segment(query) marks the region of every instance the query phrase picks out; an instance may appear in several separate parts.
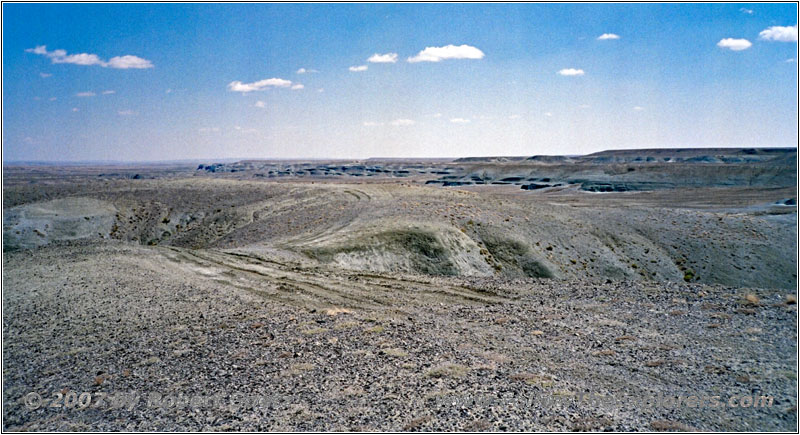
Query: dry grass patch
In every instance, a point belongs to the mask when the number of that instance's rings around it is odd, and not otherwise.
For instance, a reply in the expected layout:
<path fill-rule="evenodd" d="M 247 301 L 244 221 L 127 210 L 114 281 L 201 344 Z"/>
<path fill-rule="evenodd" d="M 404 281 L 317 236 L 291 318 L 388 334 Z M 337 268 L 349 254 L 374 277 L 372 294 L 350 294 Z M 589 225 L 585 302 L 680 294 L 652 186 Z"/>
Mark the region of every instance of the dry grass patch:
<path fill-rule="evenodd" d="M 381 333 L 385 331 L 385 328 L 381 325 L 376 325 L 376 326 L 369 328 L 364 329 L 364 332 L 378 334 L 376 333 Z"/>
<path fill-rule="evenodd" d="M 468 373 L 469 369 L 468 367 L 459 364 L 451 363 L 444 363 L 426 372 L 425 375 L 427 377 L 437 378 L 450 377 L 462 377 Z"/>
<path fill-rule="evenodd" d="M 519 373 L 513 374 L 509 377 L 513 380 L 522 381 L 530 385 L 537 385 L 543 387 L 551 387 L 554 383 L 551 377 L 547 375 L 541 375 L 523 372 Z"/>
<path fill-rule="evenodd" d="M 315 368 L 314 364 L 310 363 L 297 363 L 291 365 L 288 371 L 288 375 L 296 375 L 301 374 L 305 372 L 313 370 Z"/>
<path fill-rule="evenodd" d="M 334 329 L 340 330 L 345 329 L 351 329 L 356 327 L 359 326 L 359 323 L 355 321 L 346 321 L 344 322 L 337 323 L 334 325 Z"/>
<path fill-rule="evenodd" d="M 382 350 L 382 352 L 386 355 L 394 357 L 407 357 L 408 353 L 402 349 L 398 348 L 387 348 Z"/>
<path fill-rule="evenodd" d="M 503 354 L 492 352 L 485 352 L 480 355 L 484 358 L 490 361 L 500 364 L 504 364 L 512 362 L 512 358 L 509 357 Z"/>
<path fill-rule="evenodd" d="M 342 314 L 348 314 L 352 313 L 352 311 L 344 308 L 332 307 L 334 308 L 328 308 L 323 311 L 329 316 L 336 316 Z"/>
<path fill-rule="evenodd" d="M 316 327 L 318 328 L 314 328 L 303 330 L 301 332 L 302 334 L 307 335 L 314 335 L 324 333 L 330 330 L 326 328 Z"/>

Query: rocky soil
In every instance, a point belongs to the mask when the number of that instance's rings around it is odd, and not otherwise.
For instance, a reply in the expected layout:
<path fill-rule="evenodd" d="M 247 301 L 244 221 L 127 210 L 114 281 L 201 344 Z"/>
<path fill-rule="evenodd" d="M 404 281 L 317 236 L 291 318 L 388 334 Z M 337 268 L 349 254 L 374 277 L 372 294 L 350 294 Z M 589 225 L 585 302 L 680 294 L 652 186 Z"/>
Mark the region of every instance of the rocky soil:
<path fill-rule="evenodd" d="M 353 183 L 353 176 L 253 177 L 252 170 L 219 173 L 191 167 L 11 168 L 3 173 L 3 429 L 8 430 L 463 430 L 650 430 L 797 431 L 796 187 L 779 185 L 677 188 L 642 192 L 588 193 L 576 185 L 526 191 L 515 185 L 477 185 L 446 188 L 424 184 L 454 162 L 413 162 L 429 173 L 397 177 L 385 173 Z"/>
<path fill-rule="evenodd" d="M 221 252 L 140 246 L 120 241 L 15 252 L 4 256 L 3 415 L 6 430 L 651 430 L 670 429 L 796 431 L 797 308 L 783 291 L 680 284 L 557 282 L 552 280 L 395 276 L 343 271 Z M 136 394 L 140 398 L 130 410 L 103 405 L 96 409 L 27 408 L 23 398 L 32 391 L 50 400 L 55 392 L 76 393 Z M 772 395 L 772 407 L 731 408 L 645 407 L 648 397 L 721 396 Z M 168 406 L 160 397 L 224 397 L 222 404 Z M 235 394 L 263 398 L 263 403 L 234 406 L 227 401 Z M 578 400 L 581 393 L 602 395 L 613 399 Z"/>

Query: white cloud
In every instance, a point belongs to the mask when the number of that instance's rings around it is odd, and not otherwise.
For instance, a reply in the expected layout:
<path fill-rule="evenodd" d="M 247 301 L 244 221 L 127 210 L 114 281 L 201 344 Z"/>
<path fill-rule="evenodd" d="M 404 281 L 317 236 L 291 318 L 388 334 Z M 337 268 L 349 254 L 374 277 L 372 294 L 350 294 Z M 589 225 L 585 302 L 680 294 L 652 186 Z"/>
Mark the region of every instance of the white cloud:
<path fill-rule="evenodd" d="M 258 108 L 266 108 L 266 106 L 265 102 L 259 100 L 259 101 L 256 102 L 254 106 Z"/>
<path fill-rule="evenodd" d="M 643 107 L 639 106 L 634 106 L 633 109 L 635 111 L 644 111 L 645 109 Z"/>
<path fill-rule="evenodd" d="M 354 72 L 362 72 L 367 70 L 369 68 L 365 65 L 360 65 L 362 66 L 353 66 L 349 67 L 349 71 Z"/>
<path fill-rule="evenodd" d="M 376 53 L 367 59 L 368 62 L 375 63 L 393 63 L 397 62 L 397 57 L 398 57 L 397 53 L 392 53 L 380 54 Z"/>
<path fill-rule="evenodd" d="M 152 68 L 153 66 L 152 62 L 148 60 L 136 56 L 130 55 L 124 55 L 111 58 L 105 66 L 118 69 L 143 69 Z"/>
<path fill-rule="evenodd" d="M 93 65 L 98 65 L 105 66 L 105 63 L 98 56 L 94 54 L 80 53 L 81 54 L 76 54 L 61 56 L 57 56 L 51 57 L 51 62 L 57 64 L 64 63 L 88 66 Z"/>
<path fill-rule="evenodd" d="M 53 64 L 72 64 L 88 66 L 97 65 L 104 67 L 119 69 L 144 69 L 153 67 L 152 62 L 137 56 L 128 55 L 112 57 L 109 61 L 103 61 L 98 55 L 86 53 L 73 54 L 69 54 L 64 50 L 60 49 L 48 51 L 44 45 L 25 50 L 24 51 L 44 56 L 50 59 Z"/>
<path fill-rule="evenodd" d="M 137 113 L 131 110 L 121 110 L 117 113 L 121 116 L 129 116 L 134 115 Z"/>
<path fill-rule="evenodd" d="M 548 117 L 552 117 L 554 115 L 550 112 L 546 112 L 545 111 L 544 116 Z"/>
<path fill-rule="evenodd" d="M 324 92 L 324 88 L 320 88 L 316 91 L 319 93 L 323 93 Z"/>
<path fill-rule="evenodd" d="M 785 61 L 787 63 L 793 63 L 797 62 L 797 59 L 795 58 L 790 58 Z"/>
<path fill-rule="evenodd" d="M 391 121 L 389 124 L 393 126 L 409 126 L 415 124 L 415 120 L 405 119 L 398 119 Z"/>
<path fill-rule="evenodd" d="M 612 33 L 604 33 L 597 38 L 597 40 L 613 40 L 620 39 L 620 36 Z"/>
<path fill-rule="evenodd" d="M 290 87 L 293 83 L 288 80 L 277 78 L 271 78 L 249 83 L 243 83 L 240 81 L 235 81 L 228 84 L 229 91 L 246 93 L 254 91 L 260 91 L 272 87 Z"/>
<path fill-rule="evenodd" d="M 433 115 L 431 115 L 435 118 L 441 118 L 443 115 L 441 113 L 437 113 Z"/>
<path fill-rule="evenodd" d="M 587 109 L 591 107 L 591 106 L 586 104 L 582 104 L 578 106 L 579 108 L 583 109 Z"/>
<path fill-rule="evenodd" d="M 199 128 L 198 131 L 202 133 L 215 132 L 219 132 L 221 128 L 217 127 L 202 127 L 204 128 Z"/>
<path fill-rule="evenodd" d="M 304 85 L 300 84 L 295 84 L 291 86 L 291 90 L 299 90 L 304 89 Z"/>
<path fill-rule="evenodd" d="M 752 9 L 740 8 L 739 11 L 746 14 L 751 15 L 755 12 Z"/>
<path fill-rule="evenodd" d="M 49 98 L 49 101 L 56 101 L 57 99 L 57 97 L 53 97 Z"/>
<path fill-rule="evenodd" d="M 72 108 L 71 111 L 73 112 L 77 112 L 80 110 L 77 108 Z"/>
<path fill-rule="evenodd" d="M 104 95 L 108 95 L 117 93 L 113 90 L 106 90 L 101 93 Z"/>
<path fill-rule="evenodd" d="M 785 42 L 797 42 L 798 38 L 798 29 L 797 24 L 793 26 L 773 26 L 764 30 L 759 33 L 759 39 L 772 41 Z"/>
<path fill-rule="evenodd" d="M 80 92 L 75 95 L 78 97 L 94 97 L 96 94 L 94 92 L 88 91 L 86 92 Z"/>
<path fill-rule="evenodd" d="M 725 48 L 729 49 L 733 51 L 741 51 L 746 49 L 752 46 L 751 42 L 745 39 L 726 38 L 721 40 L 717 43 L 717 47 Z"/>
<path fill-rule="evenodd" d="M 516 114 L 512 115 L 511 116 L 510 114 L 509 119 L 520 119 L 521 117 L 520 115 Z"/>
<path fill-rule="evenodd" d="M 470 123 L 470 121 L 469 119 L 459 118 L 451 118 L 450 121 L 452 123 L 463 124 Z"/>
<path fill-rule="evenodd" d="M 35 48 L 31 49 L 27 49 L 24 51 L 31 53 L 33 53 L 39 55 L 47 55 L 48 53 L 46 49 L 46 46 L 36 46 Z"/>
<path fill-rule="evenodd" d="M 319 71 L 312 69 L 300 68 L 295 72 L 298 74 L 316 73 L 320 72 Z"/>
<path fill-rule="evenodd" d="M 465 45 L 456 46 L 451 44 L 443 47 L 427 47 L 423 50 L 419 52 L 416 56 L 408 58 L 408 62 L 414 63 L 419 62 L 437 62 L 448 59 L 481 59 L 485 56 L 481 50 L 473 46 Z"/>
<path fill-rule="evenodd" d="M 363 126 L 370 127 L 379 126 L 383 124 L 381 123 L 380 123 L 369 121 L 365 121 L 364 123 L 363 121 Z"/>
<path fill-rule="evenodd" d="M 586 73 L 581 69 L 568 68 L 558 71 L 558 75 L 559 74 L 563 76 L 582 76 Z"/>
<path fill-rule="evenodd" d="M 39 73 L 40 77 L 44 78 L 48 78 L 52 76 L 52 74 L 46 73 Z"/>

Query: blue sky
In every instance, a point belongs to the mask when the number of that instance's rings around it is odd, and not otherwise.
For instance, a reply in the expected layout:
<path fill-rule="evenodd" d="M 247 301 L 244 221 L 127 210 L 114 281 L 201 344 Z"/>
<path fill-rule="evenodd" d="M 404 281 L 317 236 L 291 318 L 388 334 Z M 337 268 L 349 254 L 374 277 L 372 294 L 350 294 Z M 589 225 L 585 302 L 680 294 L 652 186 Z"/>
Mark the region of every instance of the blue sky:
<path fill-rule="evenodd" d="M 361 158 L 383 156 L 447 157 L 488 155 L 581 154 L 606 149 L 664 147 L 796 146 L 798 141 L 797 72 L 797 9 L 795 4 L 736 4 L 197 4 L 3 4 L 3 148 L 5 161 L 156 160 L 234 158 Z"/>

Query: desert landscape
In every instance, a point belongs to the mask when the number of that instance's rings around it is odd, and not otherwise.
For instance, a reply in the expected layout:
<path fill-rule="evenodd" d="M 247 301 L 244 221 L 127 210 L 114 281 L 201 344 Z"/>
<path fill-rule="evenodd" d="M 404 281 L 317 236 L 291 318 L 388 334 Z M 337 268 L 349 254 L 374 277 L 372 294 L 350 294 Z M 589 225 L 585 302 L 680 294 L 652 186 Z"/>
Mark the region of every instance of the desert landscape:
<path fill-rule="evenodd" d="M 127 430 L 454 431 L 643 431 L 797 431 L 797 148 L 696 148 L 605 151 L 581 156 L 484 157 L 452 159 L 281 160 L 202 161 L 189 163 L 76 165 L 4 164 L 3 171 L 3 429 L 12 431 Z M 697 406 L 693 401 L 645 406 L 652 397 L 717 397 L 721 406 Z M 53 398 L 74 393 L 95 401 L 83 408 L 51 407 Z M 96 399 L 126 394 L 133 398 L 129 406 L 113 406 Z M 736 397 L 770 397 L 768 406 L 746 405 Z M 191 398 L 215 396 L 223 403 L 191 403 Z M 234 393 L 261 400 L 233 404 Z M 30 404 L 30 393 L 41 395 L 42 405 Z"/>

